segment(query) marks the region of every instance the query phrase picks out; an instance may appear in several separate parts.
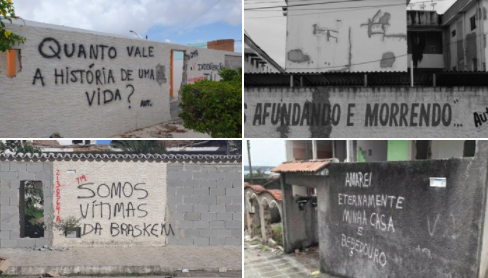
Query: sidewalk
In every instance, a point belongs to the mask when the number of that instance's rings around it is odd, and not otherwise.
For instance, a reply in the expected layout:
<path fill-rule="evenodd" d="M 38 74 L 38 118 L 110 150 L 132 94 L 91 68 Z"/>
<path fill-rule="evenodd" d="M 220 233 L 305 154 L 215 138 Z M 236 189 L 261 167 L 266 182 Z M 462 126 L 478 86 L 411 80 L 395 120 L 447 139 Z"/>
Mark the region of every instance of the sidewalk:
<path fill-rule="evenodd" d="M 244 278 L 299 278 L 304 277 L 335 278 L 331 276 L 318 273 L 319 267 L 319 261 L 318 254 L 316 249 L 311 249 L 304 253 L 292 254 L 286 254 L 282 251 L 278 249 L 259 244 L 255 241 L 246 241 L 244 251 Z"/>
<path fill-rule="evenodd" d="M 120 135 L 121 138 L 212 138 L 209 134 L 200 133 L 189 129 L 184 128 L 183 124 L 181 119 L 176 119 L 171 122 L 167 123 L 163 123 L 149 127 L 140 129 L 133 131 Z"/>
<path fill-rule="evenodd" d="M 9 259 L 11 265 L 4 275 L 39 275 L 51 271 L 56 272 L 60 275 L 77 274 L 86 275 L 101 274 L 122 274 L 120 275 L 151 273 L 166 274 L 183 276 L 180 270 L 187 269 L 191 272 L 196 271 L 219 272 L 219 268 L 224 268 L 229 272 L 239 273 L 231 277 L 239 277 L 242 270 L 242 246 L 236 246 L 195 247 L 183 246 L 146 247 L 125 247 L 73 248 L 63 251 L 38 251 L 31 249 L 0 249 L 1 256 Z"/>

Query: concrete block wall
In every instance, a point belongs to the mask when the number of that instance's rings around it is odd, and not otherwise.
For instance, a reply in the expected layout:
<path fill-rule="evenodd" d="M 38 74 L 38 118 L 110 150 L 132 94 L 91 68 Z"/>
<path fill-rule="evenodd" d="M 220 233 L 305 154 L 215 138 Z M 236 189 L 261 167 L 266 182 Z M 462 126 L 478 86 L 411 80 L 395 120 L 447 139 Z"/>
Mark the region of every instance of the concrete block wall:
<path fill-rule="evenodd" d="M 8 23 L 7 29 L 26 38 L 27 42 L 19 47 L 20 57 L 16 76 L 12 78 L 6 76 L 6 55 L 0 55 L 0 83 L 3 94 L 0 95 L 0 116 L 6 119 L 15 119 L 0 122 L 3 138 L 47 138 L 55 133 L 67 138 L 85 137 L 113 137 L 127 132 L 161 123 L 170 120 L 171 56 L 172 51 L 185 51 L 184 79 L 182 83 L 187 84 L 203 79 L 219 80 L 218 69 L 226 64 L 227 57 L 241 57 L 240 53 L 197 48 L 180 45 L 131 38 L 59 26 L 20 20 L 15 20 L 13 24 Z M 43 118 L 41 122 L 33 122 L 32 118 Z"/>
<path fill-rule="evenodd" d="M 329 87 L 299 88 L 277 87 L 259 88 L 245 87 L 245 136 L 253 138 L 355 138 L 359 134 L 364 138 L 392 137 L 415 138 L 488 138 L 487 124 L 481 121 L 488 106 L 488 87 L 414 87 L 350 87 Z M 282 112 L 284 106 L 287 112 Z"/>
<path fill-rule="evenodd" d="M 241 245 L 242 239 L 242 198 L 243 194 L 242 185 L 242 172 L 240 164 L 227 165 L 213 164 L 208 165 L 202 164 L 170 164 L 168 168 L 168 213 L 169 221 L 175 224 L 178 229 L 176 236 L 169 238 L 168 245 L 195 245 L 199 246 L 228 245 Z"/>
<path fill-rule="evenodd" d="M 40 247 L 46 245 L 50 245 L 52 241 L 52 229 L 53 215 L 54 211 L 52 207 L 53 201 L 53 189 L 52 171 L 53 165 L 49 162 L 0 162 L 0 248 L 27 248 Z M 42 181 L 44 200 L 44 222 L 47 227 L 44 234 L 44 238 L 20 238 L 20 214 L 19 205 L 20 185 L 22 181 L 30 181 Z"/>

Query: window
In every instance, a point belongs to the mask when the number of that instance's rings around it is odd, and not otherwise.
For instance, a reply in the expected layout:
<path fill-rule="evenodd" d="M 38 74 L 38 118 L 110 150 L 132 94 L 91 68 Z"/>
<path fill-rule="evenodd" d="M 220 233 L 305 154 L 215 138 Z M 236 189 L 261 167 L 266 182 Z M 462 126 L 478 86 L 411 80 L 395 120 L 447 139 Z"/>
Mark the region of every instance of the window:
<path fill-rule="evenodd" d="M 464 143 L 463 157 L 473 157 L 475 156 L 476 148 L 476 141 L 474 140 L 466 140 Z"/>
<path fill-rule="evenodd" d="M 451 32 L 451 36 L 454 37 L 456 36 L 456 30 L 454 30 Z"/>
<path fill-rule="evenodd" d="M 476 16 L 472 16 L 470 19 L 471 29 L 472 30 L 476 29 Z"/>
<path fill-rule="evenodd" d="M 408 32 L 408 54 L 412 54 L 413 50 L 417 53 L 420 52 L 424 54 L 443 54 L 442 39 L 442 32 L 434 31 L 429 31 L 425 32 L 419 31 Z"/>
<path fill-rule="evenodd" d="M 430 159 L 431 157 L 431 144 L 429 140 L 417 140 L 415 143 L 416 154 L 415 159 L 417 160 L 421 160 Z"/>
<path fill-rule="evenodd" d="M 20 226 L 20 238 L 44 238 L 44 198 L 42 186 L 42 181 L 21 181 L 20 187 L 19 202 Z"/>

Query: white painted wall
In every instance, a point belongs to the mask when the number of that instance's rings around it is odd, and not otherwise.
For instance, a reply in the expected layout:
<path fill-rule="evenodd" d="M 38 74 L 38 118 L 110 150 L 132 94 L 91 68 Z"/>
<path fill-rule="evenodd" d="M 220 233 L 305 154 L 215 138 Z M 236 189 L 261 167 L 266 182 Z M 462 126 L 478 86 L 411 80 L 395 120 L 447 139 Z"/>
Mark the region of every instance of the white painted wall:
<path fill-rule="evenodd" d="M 358 158 L 359 156 L 359 152 L 362 151 L 364 155 L 366 162 L 370 162 L 387 161 L 387 155 L 388 145 L 387 147 L 388 142 L 385 140 L 358 140 L 357 142 L 358 154 Z"/>
<path fill-rule="evenodd" d="M 465 140 L 432 140 L 431 145 L 432 159 L 440 159 L 459 158 L 463 158 L 464 144 Z"/>
<path fill-rule="evenodd" d="M 82 237 L 77 239 L 67 238 L 57 229 L 53 234 L 53 246 L 58 247 L 72 246 L 135 245 L 142 245 L 159 246 L 166 245 L 166 235 L 160 235 L 161 229 L 154 233 L 159 235 L 159 237 L 144 235 L 136 237 L 118 234 L 116 229 L 111 230 L 112 225 L 128 224 L 142 228 L 146 224 L 161 224 L 165 222 L 165 217 L 167 201 L 167 163 L 134 162 L 72 161 L 55 161 L 53 165 L 54 194 L 53 198 L 54 220 L 58 217 L 65 219 L 72 216 L 81 219 Z M 137 190 L 132 191 L 130 185 L 126 185 L 124 194 L 105 197 L 109 192 L 105 184 L 111 188 L 113 183 L 118 184 L 119 182 L 124 186 L 126 182 L 131 184 L 134 189 L 137 184 Z M 114 216 L 116 203 L 123 203 L 126 210 L 131 203 L 134 210 L 119 212 Z M 102 229 L 99 233 L 88 233 L 90 225 L 96 226 L 97 222 Z M 59 190 L 59 213 L 57 209 L 58 188 Z M 100 203 L 103 203 L 103 216 L 100 211 Z M 85 224 L 87 224 L 87 234 L 83 235 Z M 99 206 L 94 207 L 96 213 L 92 212 L 94 204 Z M 136 229 L 133 233 L 140 234 Z M 87 179 L 81 179 L 82 175 Z M 91 197 L 95 192 L 96 196 Z"/>
<path fill-rule="evenodd" d="M 216 69 L 225 64 L 225 55 L 242 56 L 238 53 L 194 48 L 185 46 L 117 36 L 26 21 L 18 20 L 12 25 L 8 25 L 7 29 L 27 38 L 26 43 L 20 47 L 22 67 L 15 78 L 7 78 L 6 73 L 6 62 L 0 58 L 0 117 L 4 119 L 0 122 L 0 128 L 4 137 L 40 138 L 48 137 L 57 132 L 63 137 L 110 137 L 170 120 L 170 60 L 171 50 L 184 50 L 188 54 L 198 51 L 189 61 L 188 82 L 211 75 L 215 79 L 219 79 Z M 86 77 L 83 83 L 74 81 L 70 74 L 69 81 L 62 84 L 59 77 L 56 85 L 55 70 L 67 72 L 68 67 L 69 71 L 77 70 L 105 72 L 107 78 L 111 69 L 114 78 L 109 82 L 87 84 Z M 62 50 L 59 58 L 45 58 L 40 54 L 39 45 L 47 55 L 53 54 L 49 47 L 58 48 L 52 40 L 41 45 L 45 38 L 53 38 L 60 43 L 61 50 L 66 43 L 70 52 L 73 42 L 78 50 L 81 43 L 87 52 L 88 58 L 78 57 L 78 53 L 71 57 L 67 57 Z M 90 45 L 105 45 L 116 49 L 117 55 L 114 59 L 108 58 L 106 50 L 104 59 L 90 59 Z M 127 47 L 138 47 L 148 55 L 149 47 L 153 48 L 153 57 L 129 57 Z M 105 90 L 109 90 L 114 94 L 119 89 L 120 96 L 115 100 L 104 103 L 103 95 Z M 156 70 L 157 65 L 165 66 L 164 79 L 158 85 Z M 139 70 L 154 70 L 154 78 L 139 78 Z M 121 69 L 132 70 L 132 80 L 122 80 Z M 42 73 L 44 84 L 39 79 L 33 84 L 36 73 Z M 150 105 L 140 107 L 143 101 L 150 101 Z M 91 107 L 88 101 L 96 91 Z M 100 90 L 100 105 L 98 101 L 98 90 Z"/>
<path fill-rule="evenodd" d="M 306 1 L 307 6 L 299 6 L 306 2 L 298 0 L 288 0 L 286 60 L 286 70 L 291 72 L 312 71 L 403 71 L 407 71 L 407 31 L 406 4 L 404 0 L 390 0 L 386 6 L 384 0 L 371 0 L 366 2 L 341 0 L 323 4 L 324 1 L 316 0 Z M 397 58 L 391 66 L 381 62 L 382 58 L 392 54 Z M 324 5 L 314 5 L 320 2 Z"/>
<path fill-rule="evenodd" d="M 484 123 L 480 126 L 476 127 L 474 119 L 474 112 L 484 114 L 488 105 L 488 89 L 477 87 L 447 88 L 403 87 L 347 88 L 289 88 L 282 87 L 278 88 L 245 88 L 245 136 L 249 138 L 309 138 L 313 136 L 323 138 L 390 138 L 394 137 L 413 138 L 484 138 L 488 136 L 488 123 Z M 378 116 L 382 106 L 388 107 L 388 111 L 393 111 L 393 105 L 400 109 L 400 105 L 406 105 L 409 110 L 406 117 L 407 127 L 404 123 L 400 127 L 400 119 L 398 110 L 395 117 L 385 117 L 387 112 L 383 111 L 383 125 L 378 117 L 377 126 L 366 125 L 366 115 L 368 104 L 372 109 L 378 104 Z M 308 102 L 312 104 L 332 107 L 334 123 L 330 124 L 326 120 L 317 125 L 306 120 L 305 105 Z M 285 119 L 283 127 L 278 107 L 300 107 L 300 112 L 287 114 L 295 115 L 299 122 L 287 124 Z M 445 124 L 441 123 L 433 128 L 432 113 L 434 105 L 438 105 L 446 111 Z M 423 121 L 420 127 L 420 109 L 422 105 L 426 108 L 430 105 L 431 109 L 429 127 Z"/>

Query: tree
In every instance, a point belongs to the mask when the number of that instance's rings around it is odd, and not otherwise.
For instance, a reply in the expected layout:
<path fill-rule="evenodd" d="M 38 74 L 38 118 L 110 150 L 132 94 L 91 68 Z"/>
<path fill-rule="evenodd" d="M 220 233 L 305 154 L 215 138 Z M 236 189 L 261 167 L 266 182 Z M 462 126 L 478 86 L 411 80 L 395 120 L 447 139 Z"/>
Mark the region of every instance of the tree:
<path fill-rule="evenodd" d="M 35 147 L 29 142 L 25 140 L 6 140 L 6 142 L 0 142 L 0 152 L 4 153 L 8 151 L 18 154 L 19 153 L 41 153 L 41 149 Z"/>
<path fill-rule="evenodd" d="M 118 148 L 127 153 L 138 154 L 161 154 L 166 152 L 166 144 L 164 141 L 154 140 L 113 140 L 112 145 L 116 148 Z"/>
<path fill-rule="evenodd" d="M 12 23 L 12 18 L 16 18 L 15 12 L 12 0 L 0 0 L 0 52 L 4 52 L 13 48 L 17 44 L 19 45 L 25 43 L 26 39 L 10 31 L 6 30 L 6 26 L 4 22 L 6 20 Z"/>
<path fill-rule="evenodd" d="M 209 134 L 214 138 L 242 138 L 242 69 L 235 70 L 224 68 L 218 72 L 222 79 L 221 81 L 213 81 L 205 80 L 199 81 L 193 84 L 188 84 L 183 87 L 182 101 L 180 105 L 184 111 L 180 115 L 184 123 L 185 128 Z"/>

